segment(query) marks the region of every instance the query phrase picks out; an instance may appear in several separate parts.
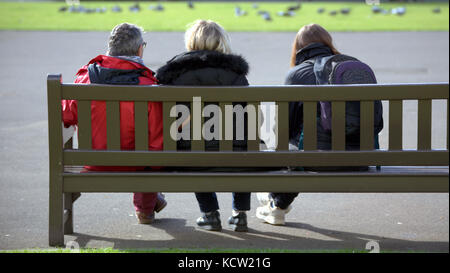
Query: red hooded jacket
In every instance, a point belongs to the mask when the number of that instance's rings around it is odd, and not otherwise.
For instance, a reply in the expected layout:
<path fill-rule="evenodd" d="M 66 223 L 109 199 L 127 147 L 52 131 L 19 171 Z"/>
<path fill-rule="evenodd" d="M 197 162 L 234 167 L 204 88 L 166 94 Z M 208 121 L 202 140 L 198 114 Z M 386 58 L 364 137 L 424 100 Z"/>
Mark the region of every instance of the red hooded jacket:
<path fill-rule="evenodd" d="M 139 63 L 124 59 L 103 55 L 99 55 L 78 71 L 75 83 L 86 84 L 94 83 L 113 84 L 126 84 L 153 85 L 158 82 L 150 69 Z M 107 146 L 106 109 L 106 103 L 103 101 L 92 101 L 91 105 L 92 149 L 99 150 L 106 150 Z M 148 102 L 148 136 L 149 150 L 163 150 L 163 129 L 162 106 L 162 102 Z M 121 150 L 135 150 L 135 142 L 134 102 L 120 102 L 120 128 Z M 65 126 L 77 125 L 77 100 L 62 100 L 62 111 L 63 121 Z M 90 170 L 111 170 L 124 171 L 141 170 L 145 167 L 119 167 L 85 166 Z"/>

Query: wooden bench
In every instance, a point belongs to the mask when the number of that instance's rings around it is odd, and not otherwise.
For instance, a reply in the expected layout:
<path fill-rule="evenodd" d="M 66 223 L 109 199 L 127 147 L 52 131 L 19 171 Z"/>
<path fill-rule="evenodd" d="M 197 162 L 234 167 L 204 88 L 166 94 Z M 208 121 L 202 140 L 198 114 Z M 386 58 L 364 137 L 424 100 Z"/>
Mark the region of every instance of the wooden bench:
<path fill-rule="evenodd" d="M 50 192 L 49 201 L 49 246 L 64 246 L 64 234 L 73 234 L 73 203 L 81 192 L 248 192 L 428 192 L 449 192 L 448 112 L 449 83 L 331 86 L 260 86 L 238 87 L 180 87 L 158 86 L 120 86 L 61 84 L 61 75 L 49 75 L 47 83 L 48 89 L 48 104 Z M 175 119 L 168 114 L 177 101 L 192 101 L 192 97 L 201 97 L 202 102 L 219 102 L 221 109 L 235 101 L 256 105 L 262 102 L 275 102 L 278 107 L 278 144 L 275 152 L 260 151 L 260 139 L 248 140 L 248 152 L 233 152 L 231 140 L 220 140 L 220 150 L 216 152 L 204 152 L 204 140 L 192 140 L 192 151 L 176 151 L 176 143 L 170 136 L 170 125 Z M 73 166 L 113 166 L 256 167 L 285 167 L 277 171 L 222 172 L 182 171 L 134 172 L 74 172 L 70 170 Z M 78 99 L 79 149 L 63 148 L 61 110 L 61 99 Z M 91 139 L 90 100 L 107 101 L 107 150 L 91 150 Z M 147 122 L 147 101 L 159 101 L 163 102 L 164 151 L 148 151 Z M 135 101 L 136 150 L 131 151 L 120 151 L 119 101 Z M 357 151 L 345 151 L 345 101 L 361 101 L 361 149 Z M 289 101 L 304 101 L 304 151 L 289 151 L 288 140 L 288 105 Z M 332 101 L 332 151 L 321 151 L 316 149 L 316 105 L 318 101 Z M 418 150 L 403 150 L 402 138 L 403 100 L 418 100 Z M 447 100 L 447 132 L 446 149 L 434 151 L 431 146 L 432 103 L 434 99 Z M 374 100 L 386 100 L 389 104 L 389 150 L 375 150 L 373 136 Z M 287 166 L 382 166 L 359 172 L 303 172 L 290 170 Z"/>

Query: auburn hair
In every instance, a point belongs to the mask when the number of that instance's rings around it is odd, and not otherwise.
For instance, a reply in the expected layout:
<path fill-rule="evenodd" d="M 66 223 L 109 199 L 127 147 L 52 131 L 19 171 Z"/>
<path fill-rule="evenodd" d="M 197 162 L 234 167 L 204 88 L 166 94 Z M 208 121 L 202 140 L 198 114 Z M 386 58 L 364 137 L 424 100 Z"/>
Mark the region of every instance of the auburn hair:
<path fill-rule="evenodd" d="M 334 47 L 331 35 L 321 26 L 317 24 L 310 24 L 302 27 L 297 33 L 292 46 L 292 51 L 291 55 L 290 66 L 293 67 L 296 65 L 296 56 L 298 51 L 307 46 L 313 43 L 321 43 L 329 47 L 333 54 L 340 54 L 340 52 Z"/>

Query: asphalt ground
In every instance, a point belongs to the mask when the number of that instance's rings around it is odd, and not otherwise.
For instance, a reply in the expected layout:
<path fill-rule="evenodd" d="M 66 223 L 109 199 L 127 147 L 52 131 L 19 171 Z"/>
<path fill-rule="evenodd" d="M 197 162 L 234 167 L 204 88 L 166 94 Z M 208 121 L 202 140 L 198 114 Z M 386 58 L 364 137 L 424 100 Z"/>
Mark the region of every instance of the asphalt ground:
<path fill-rule="evenodd" d="M 130 194 L 95 194 L 82 194 L 74 206 L 75 235 L 65 237 L 66 241 L 76 241 L 81 247 L 111 247 L 124 249 L 147 248 L 246 248 L 311 249 L 364 249 L 368 241 L 378 241 L 381 250 L 449 252 L 449 194 L 301 194 L 293 204 L 293 209 L 286 217 L 287 225 L 280 227 L 262 223 L 255 217 L 256 195 L 252 195 L 252 210 L 248 213 L 250 232 L 236 233 L 225 228 L 222 232 L 207 232 L 196 229 L 195 220 L 200 214 L 195 197 L 190 193 L 167 193 L 168 206 L 159 214 L 153 226 L 137 225 Z M 47 73 L 62 73 L 64 82 L 72 82 L 77 69 L 96 56 L 105 52 L 108 32 L 34 32 L 0 31 L 0 239 L 0 249 L 48 248 L 48 151 L 47 128 L 46 79 Z M 333 33 L 337 48 L 342 52 L 354 56 L 367 63 L 375 70 L 379 83 L 449 82 L 449 32 L 400 32 L 395 33 Z M 288 68 L 290 48 L 295 33 L 231 33 L 232 45 L 235 53 L 243 55 L 250 64 L 249 83 L 257 85 L 282 84 Z M 183 33 L 145 33 L 147 44 L 143 60 L 154 71 L 175 55 L 183 51 Z M 443 148 L 445 143 L 446 102 L 438 101 L 433 103 L 433 148 Z M 417 125 L 417 101 L 405 102 L 405 148 L 415 148 Z M 231 213 L 231 193 L 218 193 L 223 223 Z M 382 132 L 382 147 L 388 145 Z"/>

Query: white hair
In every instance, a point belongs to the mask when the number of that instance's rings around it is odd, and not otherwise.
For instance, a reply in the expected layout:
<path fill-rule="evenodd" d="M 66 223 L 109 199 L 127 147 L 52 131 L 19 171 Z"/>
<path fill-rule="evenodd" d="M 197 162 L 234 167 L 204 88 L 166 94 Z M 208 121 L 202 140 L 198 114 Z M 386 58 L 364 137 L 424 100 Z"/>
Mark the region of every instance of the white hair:
<path fill-rule="evenodd" d="M 107 54 L 111 56 L 135 56 L 138 54 L 139 48 L 144 42 L 142 37 L 143 29 L 136 25 L 127 23 L 123 23 L 114 27 L 110 35 L 108 43 L 108 50 Z"/>

